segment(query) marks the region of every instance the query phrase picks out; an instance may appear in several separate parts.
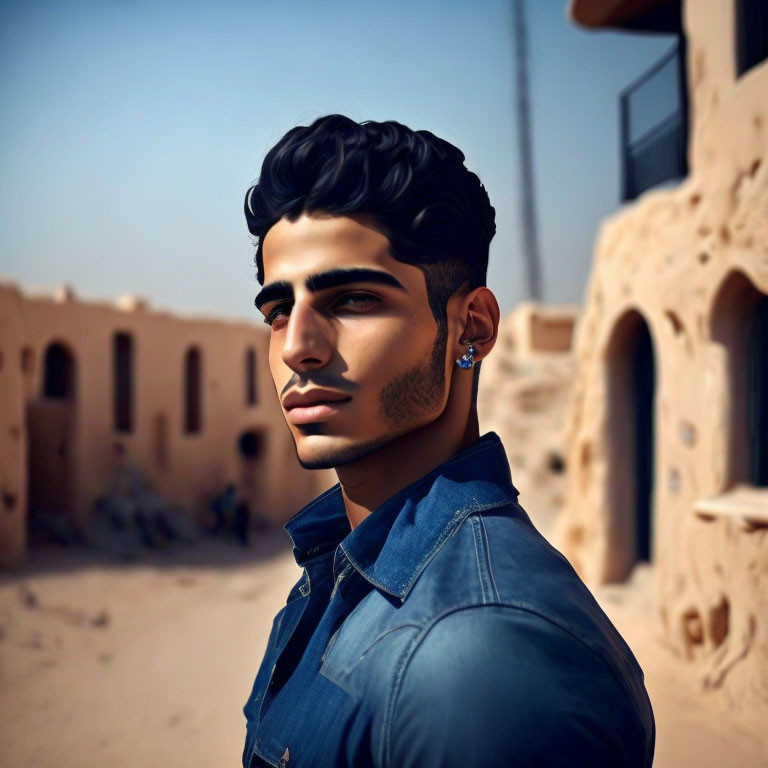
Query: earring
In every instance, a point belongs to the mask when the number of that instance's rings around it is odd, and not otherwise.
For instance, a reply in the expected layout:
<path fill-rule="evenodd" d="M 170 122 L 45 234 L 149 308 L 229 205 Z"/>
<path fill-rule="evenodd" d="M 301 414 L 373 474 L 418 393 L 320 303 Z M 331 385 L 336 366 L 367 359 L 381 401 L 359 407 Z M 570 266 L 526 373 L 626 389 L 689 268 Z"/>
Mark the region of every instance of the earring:
<path fill-rule="evenodd" d="M 464 340 L 460 343 L 468 344 L 468 348 L 461 358 L 455 359 L 458 366 L 465 369 L 474 367 L 475 363 L 473 356 L 477 351 L 470 340 Z"/>

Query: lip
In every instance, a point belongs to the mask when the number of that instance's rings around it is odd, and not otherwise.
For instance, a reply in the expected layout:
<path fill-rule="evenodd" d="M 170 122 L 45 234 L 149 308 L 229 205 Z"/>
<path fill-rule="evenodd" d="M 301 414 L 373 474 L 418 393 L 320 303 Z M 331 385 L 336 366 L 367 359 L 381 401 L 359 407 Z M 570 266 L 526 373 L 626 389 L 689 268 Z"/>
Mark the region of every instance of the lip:
<path fill-rule="evenodd" d="M 347 399 L 330 402 L 322 402 L 306 406 L 294 406 L 287 411 L 287 418 L 293 425 L 298 425 L 320 421 L 328 418 L 338 413 L 352 398 L 347 397 Z"/>
<path fill-rule="evenodd" d="M 322 403 L 332 403 L 349 400 L 350 396 L 348 394 L 326 389 L 314 388 L 304 392 L 292 391 L 282 400 L 282 406 L 286 411 L 290 411 L 296 408 L 303 408 Z"/>
<path fill-rule="evenodd" d="M 283 407 L 287 414 L 287 418 L 290 423 L 297 425 L 320 421 L 335 415 L 352 398 L 348 394 L 326 389 L 315 388 L 304 392 L 293 391 L 286 396 L 282 402 Z"/>

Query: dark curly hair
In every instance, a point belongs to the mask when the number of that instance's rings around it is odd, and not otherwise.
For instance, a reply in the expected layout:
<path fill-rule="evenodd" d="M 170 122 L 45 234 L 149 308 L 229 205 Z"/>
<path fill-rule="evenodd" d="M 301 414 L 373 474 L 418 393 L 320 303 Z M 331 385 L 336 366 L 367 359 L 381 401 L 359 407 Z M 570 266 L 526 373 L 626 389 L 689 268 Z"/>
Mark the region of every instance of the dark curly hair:
<path fill-rule="evenodd" d="M 299 126 L 289 130 L 265 156 L 258 182 L 248 190 L 245 200 L 245 215 L 249 232 L 258 240 L 255 261 L 258 283 L 263 284 L 263 241 L 270 228 L 283 217 L 295 222 L 302 214 L 316 211 L 339 215 L 358 212 L 372 215 L 389 241 L 393 259 L 417 266 L 424 271 L 430 308 L 438 324 L 438 338 L 444 346 L 447 333 L 446 304 L 451 295 L 467 282 L 469 289 L 485 285 L 490 243 L 496 231 L 495 211 L 478 176 L 464 166 L 465 155 L 456 147 L 426 130 L 415 131 L 396 121 L 358 123 L 343 115 L 333 114 L 318 118 L 309 126 Z"/>

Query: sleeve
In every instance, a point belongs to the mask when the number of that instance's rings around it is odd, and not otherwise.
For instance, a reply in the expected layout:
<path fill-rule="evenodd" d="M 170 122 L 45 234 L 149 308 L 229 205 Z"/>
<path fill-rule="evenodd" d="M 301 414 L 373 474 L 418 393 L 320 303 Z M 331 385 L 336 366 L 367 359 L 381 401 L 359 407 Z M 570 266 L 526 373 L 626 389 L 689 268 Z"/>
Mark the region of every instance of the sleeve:
<path fill-rule="evenodd" d="M 450 613 L 431 628 L 408 658 L 399 684 L 394 687 L 388 732 L 385 736 L 385 765 L 400 768 L 460 768 L 586 766 L 590 768 L 651 768 L 655 734 L 652 711 L 647 698 L 640 702 L 600 656 L 567 631 L 535 613 L 508 606 L 479 606 Z"/>

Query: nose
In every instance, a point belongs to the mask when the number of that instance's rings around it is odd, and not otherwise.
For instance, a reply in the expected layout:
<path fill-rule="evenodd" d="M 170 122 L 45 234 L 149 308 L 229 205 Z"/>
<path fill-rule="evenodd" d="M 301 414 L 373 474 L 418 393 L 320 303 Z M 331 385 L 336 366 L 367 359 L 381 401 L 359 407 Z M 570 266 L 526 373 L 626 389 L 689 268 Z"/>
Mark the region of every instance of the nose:
<path fill-rule="evenodd" d="M 328 322 L 307 303 L 296 299 L 288 319 L 282 354 L 283 362 L 296 372 L 324 367 L 330 360 L 334 352 L 333 333 Z"/>

